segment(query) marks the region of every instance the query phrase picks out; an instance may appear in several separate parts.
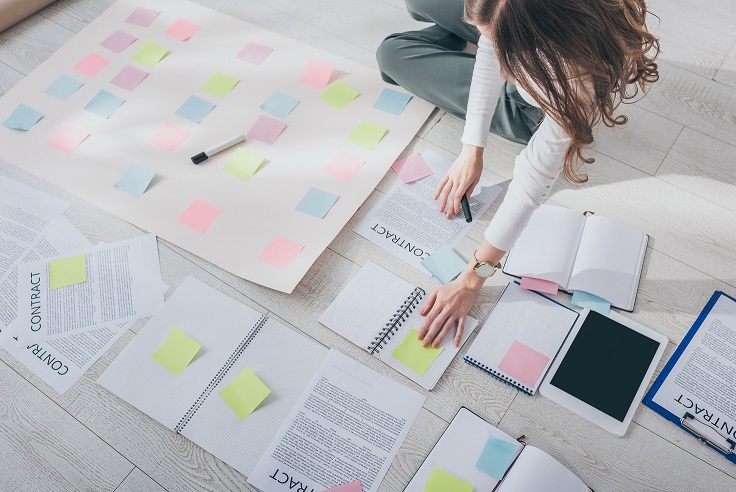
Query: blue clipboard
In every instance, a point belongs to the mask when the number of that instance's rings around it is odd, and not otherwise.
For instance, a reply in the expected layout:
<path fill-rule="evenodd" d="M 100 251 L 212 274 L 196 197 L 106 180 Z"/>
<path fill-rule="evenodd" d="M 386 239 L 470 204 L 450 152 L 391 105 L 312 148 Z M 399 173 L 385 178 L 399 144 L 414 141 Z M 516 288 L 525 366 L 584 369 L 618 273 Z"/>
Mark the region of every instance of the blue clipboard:
<path fill-rule="evenodd" d="M 691 414 L 687 413 L 682 417 L 677 416 L 653 401 L 653 399 L 686 348 L 720 297 L 724 296 L 736 302 L 734 298 L 721 291 L 715 291 L 703 310 L 681 342 L 652 386 L 644 398 L 643 403 L 648 406 L 661 415 L 701 440 L 701 441 L 706 442 L 732 462 L 736 463 L 736 440 L 732 439 L 727 439 L 724 435 L 724 439 L 727 445 L 725 450 L 711 441 L 706 439 L 698 433 L 696 429 L 687 425 L 687 419 L 695 417 Z M 732 453 L 726 452 L 729 445 L 731 447 Z"/>

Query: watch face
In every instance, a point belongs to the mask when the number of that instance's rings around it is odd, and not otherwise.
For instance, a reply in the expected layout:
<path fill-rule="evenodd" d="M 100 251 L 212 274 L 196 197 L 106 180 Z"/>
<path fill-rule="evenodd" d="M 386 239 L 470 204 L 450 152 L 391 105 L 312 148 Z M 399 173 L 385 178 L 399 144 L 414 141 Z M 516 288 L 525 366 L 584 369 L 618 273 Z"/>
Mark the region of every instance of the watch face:
<path fill-rule="evenodd" d="M 494 267 L 489 264 L 481 264 L 476 270 L 476 272 L 480 277 L 487 278 L 493 275 L 494 271 Z"/>

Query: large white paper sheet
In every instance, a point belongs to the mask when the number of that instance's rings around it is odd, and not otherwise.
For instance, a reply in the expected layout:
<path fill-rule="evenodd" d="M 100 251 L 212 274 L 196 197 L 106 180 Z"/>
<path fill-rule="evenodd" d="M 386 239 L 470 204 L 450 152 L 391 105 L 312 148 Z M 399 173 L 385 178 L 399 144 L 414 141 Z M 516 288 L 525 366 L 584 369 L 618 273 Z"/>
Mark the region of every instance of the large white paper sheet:
<path fill-rule="evenodd" d="M 49 259 L 22 264 L 18 270 L 19 328 L 17 333 L 20 344 L 38 343 L 101 327 L 128 322 L 151 315 L 163 304 L 163 292 L 156 237 L 151 234 L 99 247 L 85 251 L 87 278 L 85 282 L 54 289 L 50 289 L 49 272 Z"/>
<path fill-rule="evenodd" d="M 0 284 L 6 280 L 51 226 L 55 220 L 61 217 L 70 204 L 65 201 L 12 180 L 4 176 L 0 176 Z M 0 149 L 0 156 L 8 142 L 2 139 L 3 143 Z"/>
<path fill-rule="evenodd" d="M 281 492 L 287 490 L 319 491 L 338 486 L 359 479 L 364 492 L 375 492 L 378 488 L 420 410 L 425 398 L 414 391 L 384 376 L 331 348 L 317 372 L 248 479 L 249 483 L 266 492 Z"/>
<path fill-rule="evenodd" d="M 469 203 L 474 221 L 468 224 L 462 212 L 448 220 L 445 215 L 439 212 L 439 202 L 434 200 L 434 194 L 439 183 L 451 165 L 451 161 L 430 150 L 426 150 L 421 153 L 422 157 L 432 170 L 433 174 L 410 184 L 398 183 L 381 198 L 364 218 L 355 226 L 354 231 L 388 252 L 427 274 L 430 274 L 420 263 L 444 244 L 454 247 L 460 242 L 475 224 L 476 219 L 482 216 L 501 192 L 501 188 L 482 179 L 469 199 Z"/>
<path fill-rule="evenodd" d="M 234 18 L 184 1 L 164 0 L 141 2 L 121 0 L 102 14 L 0 99 L 0 120 L 25 102 L 45 116 L 26 133 L 0 126 L 0 157 L 50 182 L 245 279 L 289 293 L 368 196 L 396 158 L 410 142 L 434 107 L 415 96 L 399 116 L 372 107 L 385 86 L 376 70 L 314 48 Z M 266 161 L 248 182 L 222 171 L 235 148 L 221 153 L 196 166 L 189 158 L 237 134 L 246 133 L 261 115 L 270 116 L 259 107 L 277 90 L 301 101 L 284 120 L 287 127 L 273 145 L 249 138 L 240 146 L 263 157 Z M 324 90 L 297 82 L 310 59 L 334 65 L 333 81 L 340 80 L 360 94 L 339 111 L 318 97 Z M 132 162 L 156 171 L 156 177 L 140 199 L 113 188 Z M 277 235 L 305 246 L 283 270 L 257 259 Z M 204 234 L 176 221 L 195 198 L 222 210 Z M 294 210 L 312 186 L 340 197 L 323 220 Z M 351 180 L 345 181 L 323 170 L 339 150 L 366 161 Z M 389 130 L 373 151 L 346 139 L 362 119 Z M 67 123 L 91 135 L 69 155 L 46 143 Z M 148 141 L 168 121 L 191 134 L 171 153 Z M 103 118 L 83 108 L 102 90 L 126 100 L 109 118 Z M 198 125 L 175 112 L 193 95 L 217 105 Z M 63 102 L 43 92 L 62 73 L 80 80 L 85 84 Z M 241 80 L 224 99 L 200 89 L 217 70 Z M 170 52 L 152 68 L 130 60 L 147 40 L 165 47 Z M 151 74 L 130 92 L 109 82 L 128 64 Z M 91 52 L 111 60 L 94 78 L 78 72 L 71 67 Z M 202 26 L 188 41 L 179 41 L 164 33 L 180 17 Z M 118 29 L 138 39 L 118 54 L 98 45 Z M 236 57 L 251 42 L 274 49 L 259 66 Z M 148 28 L 126 23 L 125 19 L 139 6 L 162 11 Z"/>

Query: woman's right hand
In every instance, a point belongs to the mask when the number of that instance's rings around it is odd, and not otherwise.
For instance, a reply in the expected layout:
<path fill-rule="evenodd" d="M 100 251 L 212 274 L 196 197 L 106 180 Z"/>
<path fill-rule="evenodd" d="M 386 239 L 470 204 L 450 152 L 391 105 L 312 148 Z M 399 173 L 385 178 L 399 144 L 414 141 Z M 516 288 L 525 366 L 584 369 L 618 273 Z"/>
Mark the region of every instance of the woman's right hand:
<path fill-rule="evenodd" d="M 483 167 L 483 148 L 465 144 L 462 151 L 438 185 L 434 199 L 440 199 L 440 212 L 445 213 L 448 219 L 461 212 L 461 199 L 464 194 L 470 197 L 475 187 L 479 182 Z"/>

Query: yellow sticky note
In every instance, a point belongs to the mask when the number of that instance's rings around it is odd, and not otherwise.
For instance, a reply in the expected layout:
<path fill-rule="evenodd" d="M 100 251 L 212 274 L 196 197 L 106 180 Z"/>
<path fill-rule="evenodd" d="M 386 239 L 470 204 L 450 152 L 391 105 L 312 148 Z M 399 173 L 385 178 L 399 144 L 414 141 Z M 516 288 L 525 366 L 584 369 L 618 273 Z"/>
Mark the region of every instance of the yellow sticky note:
<path fill-rule="evenodd" d="M 163 59 L 168 53 L 168 49 L 163 46 L 157 44 L 150 41 L 147 41 L 131 59 L 148 67 L 153 67 Z"/>
<path fill-rule="evenodd" d="M 219 393 L 220 396 L 235 413 L 242 420 L 246 419 L 265 399 L 270 394 L 270 390 L 250 369 L 246 367 L 224 388 Z"/>
<path fill-rule="evenodd" d="M 358 92 L 341 81 L 336 81 L 326 90 L 320 95 L 320 99 L 321 99 L 337 109 L 341 109 L 358 96 Z"/>
<path fill-rule="evenodd" d="M 435 467 L 432 472 L 424 488 L 424 492 L 446 492 L 450 491 L 455 492 L 473 492 L 473 485 L 453 475 Z"/>
<path fill-rule="evenodd" d="M 392 352 L 393 357 L 418 374 L 423 375 L 443 350 L 443 346 L 435 347 L 430 346 L 422 347 L 422 340 L 418 340 L 418 333 L 416 329 L 411 329 L 399 345 Z"/>
<path fill-rule="evenodd" d="M 49 278 L 50 288 L 55 289 L 72 285 L 83 283 L 87 281 L 86 254 L 78 254 L 78 255 L 51 261 L 49 265 Z"/>
<path fill-rule="evenodd" d="M 202 87 L 201 90 L 223 98 L 237 85 L 240 80 L 237 78 L 218 71 L 214 73 Z"/>
<path fill-rule="evenodd" d="M 352 142 L 363 147 L 373 150 L 382 139 L 387 132 L 387 129 L 375 124 L 364 121 L 360 121 L 348 137 L 348 141 Z"/>
<path fill-rule="evenodd" d="M 233 154 L 222 169 L 226 172 L 232 175 L 247 181 L 249 180 L 258 169 L 264 161 L 263 157 L 239 147 Z"/>
<path fill-rule="evenodd" d="M 166 369 L 176 376 L 180 375 L 191 362 L 201 348 L 201 345 L 177 328 L 173 328 L 167 337 L 158 349 L 150 357 Z"/>

